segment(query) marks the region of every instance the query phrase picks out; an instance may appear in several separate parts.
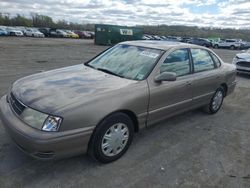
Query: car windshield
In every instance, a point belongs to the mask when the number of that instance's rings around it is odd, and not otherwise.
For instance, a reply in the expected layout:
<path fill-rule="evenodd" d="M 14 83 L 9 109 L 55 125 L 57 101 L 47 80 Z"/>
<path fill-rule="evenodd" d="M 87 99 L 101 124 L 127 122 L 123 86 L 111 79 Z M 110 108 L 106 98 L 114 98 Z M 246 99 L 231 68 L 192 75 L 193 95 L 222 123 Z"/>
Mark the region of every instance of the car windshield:
<path fill-rule="evenodd" d="M 98 70 L 121 77 L 134 80 L 142 80 L 146 78 L 154 66 L 156 62 L 163 52 L 162 50 L 142 47 L 134 46 L 123 44 L 118 44 L 105 52 L 88 63 L 86 65 Z"/>

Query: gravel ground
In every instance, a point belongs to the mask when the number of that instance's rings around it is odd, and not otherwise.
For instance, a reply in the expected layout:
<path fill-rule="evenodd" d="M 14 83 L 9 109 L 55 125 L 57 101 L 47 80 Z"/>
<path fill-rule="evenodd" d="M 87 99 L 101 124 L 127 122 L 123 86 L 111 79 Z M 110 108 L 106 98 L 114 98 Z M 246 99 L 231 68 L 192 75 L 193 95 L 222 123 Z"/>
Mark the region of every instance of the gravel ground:
<path fill-rule="evenodd" d="M 209 115 L 197 110 L 183 114 L 141 131 L 136 135 L 133 143 L 127 153 L 119 160 L 110 164 L 104 165 L 94 162 L 84 155 L 58 161 L 45 162 L 33 159 L 18 150 L 5 132 L 0 121 L 0 187 L 70 187 L 149 187 L 212 188 L 216 187 L 227 188 L 250 188 L 250 114 L 249 110 L 250 100 L 250 76 L 237 76 L 238 84 L 234 93 L 227 97 L 220 112 L 214 115 Z M 4 95 L 12 82 L 21 77 L 42 71 L 82 63 L 107 48 L 104 46 L 95 46 L 91 40 L 51 39 L 17 38 L 0 38 L 0 96 Z M 231 62 L 233 57 L 239 51 L 223 50 L 215 50 L 225 62 Z"/>

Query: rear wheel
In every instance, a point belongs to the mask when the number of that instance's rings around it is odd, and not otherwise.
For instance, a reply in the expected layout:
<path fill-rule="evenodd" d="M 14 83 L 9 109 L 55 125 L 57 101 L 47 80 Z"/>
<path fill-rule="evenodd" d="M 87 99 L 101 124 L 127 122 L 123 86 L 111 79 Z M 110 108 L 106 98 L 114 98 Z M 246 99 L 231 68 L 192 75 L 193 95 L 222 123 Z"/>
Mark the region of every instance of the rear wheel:
<path fill-rule="evenodd" d="M 218 49 L 220 47 L 216 44 L 215 43 L 214 48 Z"/>
<path fill-rule="evenodd" d="M 134 132 L 133 123 L 129 116 L 123 113 L 116 113 L 114 114 L 109 116 L 102 121 L 97 127 L 92 136 L 88 152 L 92 157 L 100 162 L 104 163 L 108 163 L 116 160 L 119 158 L 126 152 L 130 145 L 132 141 Z"/>
<path fill-rule="evenodd" d="M 211 99 L 210 103 L 206 106 L 205 105 L 204 109 L 207 113 L 214 114 L 218 112 L 221 107 L 222 106 L 225 94 L 224 88 L 223 87 L 219 87 L 216 91 Z"/>

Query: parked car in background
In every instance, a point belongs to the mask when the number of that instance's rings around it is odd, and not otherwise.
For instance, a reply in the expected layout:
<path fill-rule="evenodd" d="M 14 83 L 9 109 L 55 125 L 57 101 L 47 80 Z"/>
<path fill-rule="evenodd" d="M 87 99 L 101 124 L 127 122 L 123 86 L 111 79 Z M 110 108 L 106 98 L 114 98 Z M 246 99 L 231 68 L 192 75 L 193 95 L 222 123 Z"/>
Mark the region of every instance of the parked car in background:
<path fill-rule="evenodd" d="M 7 95 L 3 96 L 0 101 L 0 117 L 7 131 L 20 148 L 34 157 L 42 159 L 54 159 L 62 157 L 67 157 L 87 152 L 94 158 L 104 163 L 111 162 L 121 157 L 127 150 L 132 142 L 134 133 L 146 126 L 150 126 L 167 118 L 183 112 L 202 107 L 210 114 L 218 112 L 223 102 L 224 97 L 232 93 L 235 87 L 235 65 L 224 63 L 212 50 L 194 45 L 174 42 L 160 41 L 131 41 L 121 43 L 112 47 L 86 63 L 32 75 L 21 79 L 13 83 Z"/>
<path fill-rule="evenodd" d="M 250 74 L 250 49 L 246 50 L 241 51 L 244 53 L 240 53 L 236 54 L 235 58 L 233 60 L 233 64 L 237 65 L 236 66 L 237 72 L 239 73 Z"/>
<path fill-rule="evenodd" d="M 68 34 L 69 38 L 79 38 L 79 35 L 73 32 L 74 31 L 67 30 L 63 30 Z"/>
<path fill-rule="evenodd" d="M 42 33 L 43 33 L 45 37 L 49 37 L 50 35 L 50 30 L 52 29 L 48 28 L 39 28 L 38 30 Z"/>
<path fill-rule="evenodd" d="M 22 31 L 17 29 L 18 28 L 10 27 L 6 27 L 6 31 L 8 32 L 8 35 L 13 36 L 21 36 L 19 37 L 23 36 L 24 36 L 24 35 Z"/>
<path fill-rule="evenodd" d="M 91 35 L 91 39 L 94 39 L 95 37 L 95 32 L 91 31 L 89 31 L 87 32 Z"/>
<path fill-rule="evenodd" d="M 143 35 L 142 38 L 142 40 L 151 40 L 151 38 L 147 35 Z"/>
<path fill-rule="evenodd" d="M 166 36 L 164 40 L 170 41 L 179 42 L 181 41 L 181 38 L 179 37 L 171 36 L 167 36 L 167 38 Z"/>
<path fill-rule="evenodd" d="M 69 38 L 70 37 L 69 34 L 64 31 L 59 29 L 55 29 L 54 31 L 54 29 L 50 31 L 50 37 L 63 38 Z"/>
<path fill-rule="evenodd" d="M 92 37 L 90 35 L 86 36 L 84 31 L 76 30 L 73 32 L 79 36 L 79 38 L 84 39 L 90 37 L 88 38 Z"/>
<path fill-rule="evenodd" d="M 154 40 L 162 40 L 162 38 L 160 36 L 156 35 L 153 36 Z"/>
<path fill-rule="evenodd" d="M 187 43 L 189 43 L 187 42 L 193 38 L 187 37 L 182 37 L 180 41 L 180 42 Z"/>
<path fill-rule="evenodd" d="M 232 50 L 244 48 L 244 43 L 243 45 L 242 40 L 236 39 L 225 39 L 227 40 L 222 40 L 219 42 L 215 42 L 213 45 L 214 48 L 227 48 Z"/>
<path fill-rule="evenodd" d="M 91 39 L 91 35 L 87 32 L 85 31 L 75 30 L 74 33 L 78 34 L 79 38 L 87 39 Z"/>
<path fill-rule="evenodd" d="M 34 28 L 27 28 L 24 33 L 26 35 L 24 36 L 35 37 L 41 37 L 41 38 L 45 37 L 43 33 L 41 33 L 38 29 Z"/>
<path fill-rule="evenodd" d="M 1 28 L 0 29 L 0 36 L 8 36 L 8 33 L 5 29 Z"/>
<path fill-rule="evenodd" d="M 187 42 L 191 44 L 195 44 L 200 46 L 211 47 L 212 47 L 212 41 L 211 43 L 208 39 L 200 38 L 193 38 L 187 41 Z"/>
<path fill-rule="evenodd" d="M 154 37 L 152 35 L 145 34 L 142 36 L 146 39 L 143 40 L 147 39 L 145 40 L 154 40 Z"/>

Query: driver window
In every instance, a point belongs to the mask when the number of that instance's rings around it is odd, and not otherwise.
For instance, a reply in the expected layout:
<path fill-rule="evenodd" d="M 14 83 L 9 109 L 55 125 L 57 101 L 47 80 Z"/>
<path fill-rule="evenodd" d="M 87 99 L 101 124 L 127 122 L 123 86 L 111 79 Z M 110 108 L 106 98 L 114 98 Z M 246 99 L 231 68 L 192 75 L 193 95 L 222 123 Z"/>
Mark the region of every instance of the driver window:
<path fill-rule="evenodd" d="M 190 74 L 190 62 L 188 49 L 181 49 L 177 50 L 168 55 L 164 62 L 163 63 L 160 68 L 160 73 L 165 72 L 172 72 L 176 73 L 177 76 L 181 76 L 185 75 Z"/>

